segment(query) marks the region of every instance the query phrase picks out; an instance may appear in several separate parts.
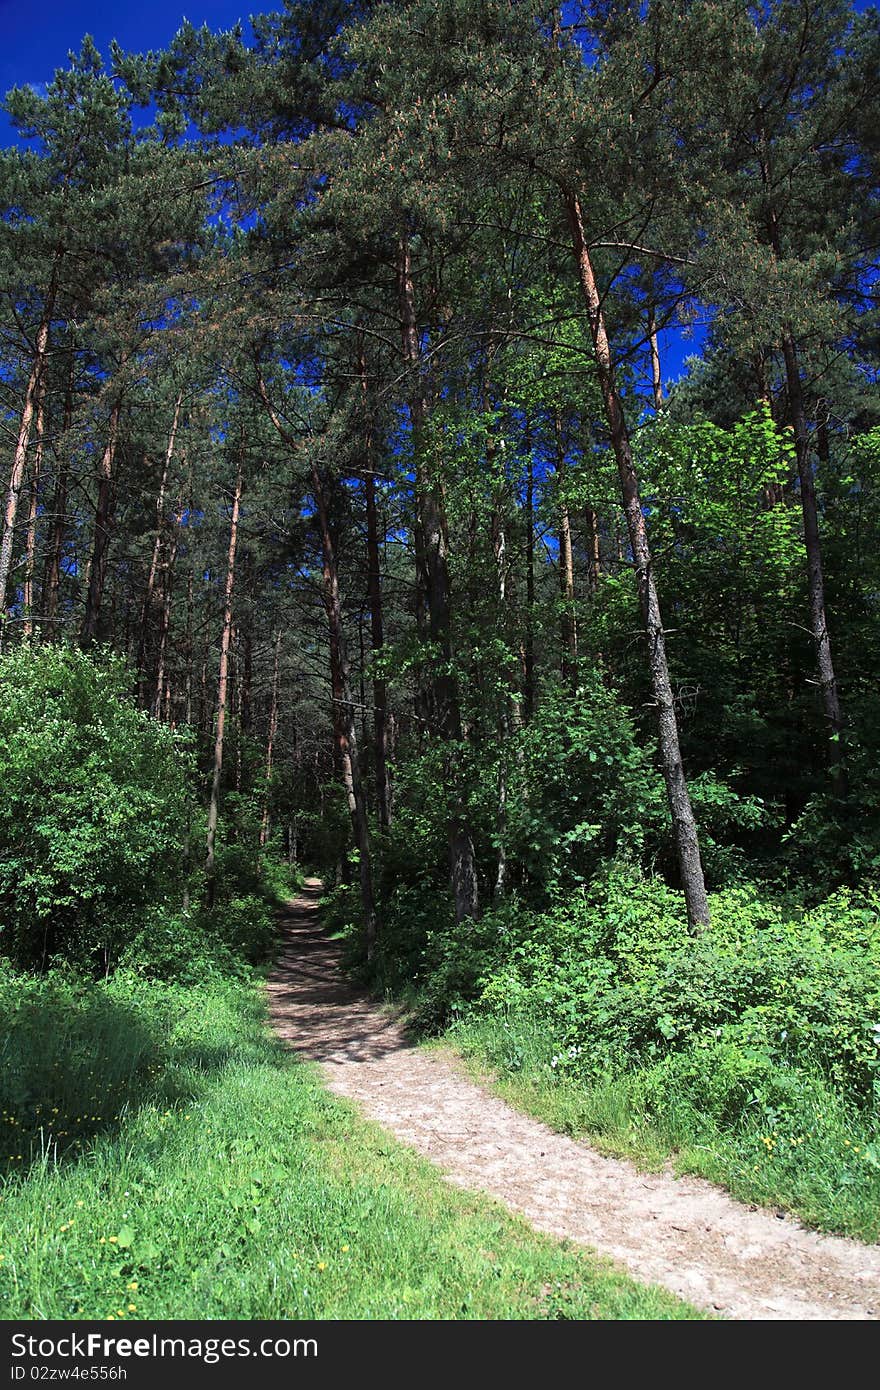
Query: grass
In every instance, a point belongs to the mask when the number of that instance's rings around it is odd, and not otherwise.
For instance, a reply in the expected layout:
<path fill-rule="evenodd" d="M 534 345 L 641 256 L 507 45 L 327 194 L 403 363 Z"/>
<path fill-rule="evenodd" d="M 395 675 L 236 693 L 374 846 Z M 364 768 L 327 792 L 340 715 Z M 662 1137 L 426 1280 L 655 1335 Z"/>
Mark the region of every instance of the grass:
<path fill-rule="evenodd" d="M 637 1284 L 585 1250 L 545 1238 L 492 1202 L 450 1189 L 432 1168 L 322 1089 L 316 1073 L 281 1049 L 268 1031 L 258 983 L 217 978 L 189 988 L 120 976 L 98 986 L 65 979 L 7 981 L 2 1103 L 5 1176 L 0 1184 L 0 1317 L 7 1319 L 486 1319 L 671 1320 L 703 1317 L 669 1293 Z"/>
<path fill-rule="evenodd" d="M 476 1018 L 456 1025 L 442 1041 L 453 1046 L 472 1071 L 513 1105 L 559 1131 L 588 1141 L 605 1154 L 629 1158 L 645 1169 L 657 1171 L 670 1164 L 676 1173 L 698 1175 L 727 1188 L 737 1199 L 791 1212 L 813 1228 L 874 1242 L 880 1239 L 880 1130 L 876 1117 L 848 1105 L 816 1076 L 792 1076 L 787 1106 L 774 1109 L 755 1104 L 745 1116 L 729 1122 L 698 1105 L 684 1089 L 667 1088 L 658 1100 L 651 1072 L 585 1079 L 552 1067 L 546 1039 L 538 1021 L 516 1016 Z"/>

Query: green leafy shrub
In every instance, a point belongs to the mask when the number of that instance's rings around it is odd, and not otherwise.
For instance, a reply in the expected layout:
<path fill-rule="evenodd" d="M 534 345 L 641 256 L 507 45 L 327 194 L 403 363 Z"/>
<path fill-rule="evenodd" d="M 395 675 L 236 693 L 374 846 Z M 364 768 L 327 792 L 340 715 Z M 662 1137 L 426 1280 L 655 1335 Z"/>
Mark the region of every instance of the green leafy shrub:
<path fill-rule="evenodd" d="M 497 1013 L 528 1014 L 542 1022 L 557 1071 L 584 1075 L 619 1074 L 663 1065 L 657 1076 L 674 1077 L 714 1113 L 730 1118 L 752 1103 L 757 1085 L 785 1087 L 793 1072 L 820 1077 L 857 1104 L 866 1105 L 876 1096 L 880 1074 L 880 982 L 875 965 L 880 938 L 880 899 L 867 889 L 860 896 L 844 890 L 809 913 L 761 897 L 754 888 L 739 887 L 712 896 L 713 927 L 696 938 L 689 934 L 681 897 L 662 883 L 615 871 L 600 885 L 537 917 L 483 987 L 481 1007 Z"/>
<path fill-rule="evenodd" d="M 216 904 L 211 911 L 201 908 L 174 913 L 157 913 L 130 937 L 120 956 L 120 966 L 145 978 L 156 980 L 173 980 L 189 986 L 210 979 L 216 980 L 223 977 L 248 978 L 250 965 L 263 963 L 273 955 L 277 942 L 277 926 L 272 904 L 267 898 L 258 894 L 245 894 Z"/>
<path fill-rule="evenodd" d="M 151 909 L 167 903 L 179 886 L 189 798 L 190 761 L 184 740 L 137 709 L 128 694 L 131 679 L 122 661 L 111 657 L 90 657 L 70 647 L 24 647 L 0 658 L 0 926 L 0 948 L 20 966 L 45 968 L 53 960 L 77 960 L 106 971 Z"/>
<path fill-rule="evenodd" d="M 661 780 L 644 748 L 637 746 L 633 722 L 617 696 L 597 676 L 581 685 L 573 698 L 560 688 L 547 688 L 531 722 L 520 732 L 511 760 L 506 835 L 508 857 L 523 868 L 527 884 L 545 894 L 571 892 L 591 878 L 605 861 L 615 858 L 641 863 L 657 838 L 665 815 L 665 799 Z"/>
<path fill-rule="evenodd" d="M 808 891 L 818 899 L 842 882 L 856 885 L 866 876 L 875 878 L 880 870 L 880 699 L 873 695 L 856 702 L 855 713 L 861 727 L 860 732 L 835 741 L 837 751 L 845 760 L 848 784 L 846 791 L 825 788 L 814 793 L 783 836 L 780 867 L 808 885 Z"/>
<path fill-rule="evenodd" d="M 505 958 L 517 939 L 523 924 L 522 908 L 516 899 L 508 899 L 501 905 L 483 914 L 478 922 L 467 920 L 459 924 L 451 920 L 438 923 L 435 915 L 432 925 L 425 931 L 425 942 L 416 973 L 417 991 L 414 1015 L 419 1027 L 434 1030 L 465 1014 L 494 971 Z"/>

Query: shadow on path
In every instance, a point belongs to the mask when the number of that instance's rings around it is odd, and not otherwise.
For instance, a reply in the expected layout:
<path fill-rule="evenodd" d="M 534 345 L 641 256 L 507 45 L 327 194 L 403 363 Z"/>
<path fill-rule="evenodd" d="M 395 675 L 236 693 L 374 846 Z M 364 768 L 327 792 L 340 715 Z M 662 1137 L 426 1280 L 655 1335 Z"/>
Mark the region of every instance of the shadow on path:
<path fill-rule="evenodd" d="M 289 904 L 281 919 L 282 949 L 267 984 L 272 1018 L 279 1036 L 304 1056 L 321 1063 L 345 1063 L 372 1062 L 415 1046 L 397 1015 L 384 1011 L 346 981 L 341 970 L 342 948 L 328 937 L 319 919 L 320 880 L 307 880 L 297 901 Z"/>

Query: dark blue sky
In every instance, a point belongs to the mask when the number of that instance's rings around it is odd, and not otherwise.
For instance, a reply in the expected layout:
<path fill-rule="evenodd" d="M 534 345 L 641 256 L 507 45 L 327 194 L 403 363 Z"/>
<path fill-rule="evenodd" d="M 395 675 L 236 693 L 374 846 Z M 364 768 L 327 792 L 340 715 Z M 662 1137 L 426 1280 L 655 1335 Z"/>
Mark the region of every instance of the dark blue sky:
<path fill-rule="evenodd" d="M 68 51 L 78 48 L 84 33 L 91 33 L 103 55 L 108 56 L 110 39 L 116 38 L 124 48 L 134 51 L 163 47 L 177 30 L 184 16 L 197 26 L 206 21 L 213 30 L 231 27 L 238 19 L 247 20 L 248 14 L 273 7 L 243 0 L 144 0 L 140 3 L 121 3 L 117 0 L 0 0 L 0 93 L 19 83 L 39 84 L 50 80 L 55 69 L 66 65 Z M 5 122 L 0 127 L 0 144 L 8 141 L 9 129 Z"/>

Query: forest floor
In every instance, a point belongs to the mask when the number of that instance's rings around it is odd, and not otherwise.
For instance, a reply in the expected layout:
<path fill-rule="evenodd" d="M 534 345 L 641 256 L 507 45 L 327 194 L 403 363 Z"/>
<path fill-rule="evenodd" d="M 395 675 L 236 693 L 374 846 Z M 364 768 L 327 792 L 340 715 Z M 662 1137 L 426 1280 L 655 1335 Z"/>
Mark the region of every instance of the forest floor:
<path fill-rule="evenodd" d="M 526 1217 L 536 1229 L 584 1245 L 614 1259 L 636 1280 L 665 1287 L 693 1304 L 723 1318 L 753 1320 L 880 1320 L 880 1247 L 810 1231 L 790 1216 L 739 1204 L 724 1192 L 699 1179 L 639 1171 L 632 1163 L 604 1156 L 518 1112 L 468 1076 L 452 1051 L 419 1049 L 401 1017 L 354 990 L 340 971 L 340 948 L 322 930 L 318 911 L 320 883 L 310 879 L 282 917 L 283 948 L 267 984 L 273 1025 L 286 1044 L 320 1065 L 330 1090 L 356 1103 L 360 1110 L 439 1167 L 448 1181 L 469 1190 L 479 1190 Z"/>

